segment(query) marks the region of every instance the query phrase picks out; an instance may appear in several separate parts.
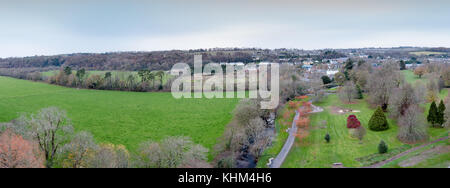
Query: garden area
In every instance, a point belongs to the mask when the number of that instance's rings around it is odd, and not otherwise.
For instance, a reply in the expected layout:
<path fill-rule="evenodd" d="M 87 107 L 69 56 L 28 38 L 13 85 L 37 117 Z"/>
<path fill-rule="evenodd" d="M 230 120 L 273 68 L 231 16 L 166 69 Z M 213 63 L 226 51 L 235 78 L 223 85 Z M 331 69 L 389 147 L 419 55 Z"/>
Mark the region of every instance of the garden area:
<path fill-rule="evenodd" d="M 410 148 L 396 138 L 398 129 L 397 122 L 388 118 L 389 129 L 381 132 L 376 132 L 369 130 L 368 124 L 371 117 L 375 110 L 364 100 L 359 100 L 353 104 L 345 104 L 341 102 L 336 95 L 330 95 L 321 102 L 314 104 L 321 107 L 326 111 L 319 113 L 310 115 L 311 120 L 310 127 L 309 136 L 300 140 L 298 139 L 287 158 L 282 167 L 290 168 L 309 167 L 316 167 L 329 168 L 335 163 L 341 163 L 346 167 L 361 167 L 368 162 L 364 161 L 359 161 L 356 159 L 378 153 L 378 145 L 382 139 L 394 153 L 396 148 L 406 147 L 405 149 Z M 347 120 L 348 116 L 354 114 L 360 122 L 362 126 L 366 128 L 367 132 L 361 142 L 356 138 L 352 137 L 347 126 Z M 447 129 L 431 128 L 429 130 L 430 140 L 436 139 L 446 135 Z M 358 112 L 336 113 L 335 108 L 351 109 Z M 330 141 L 328 144 L 324 138 L 328 133 L 330 136 Z M 384 160 L 381 158 L 379 161 Z"/>

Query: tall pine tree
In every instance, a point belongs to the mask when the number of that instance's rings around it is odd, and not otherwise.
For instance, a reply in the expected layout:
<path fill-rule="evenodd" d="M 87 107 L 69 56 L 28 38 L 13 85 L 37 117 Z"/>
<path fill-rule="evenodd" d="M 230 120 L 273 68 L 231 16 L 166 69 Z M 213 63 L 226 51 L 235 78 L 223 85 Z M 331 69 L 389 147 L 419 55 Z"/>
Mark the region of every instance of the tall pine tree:
<path fill-rule="evenodd" d="M 439 105 L 438 107 L 437 120 L 437 124 L 441 126 L 442 126 L 445 121 L 444 116 L 444 115 L 446 108 L 444 103 L 443 100 L 441 100 Z"/>
<path fill-rule="evenodd" d="M 427 117 L 427 121 L 434 126 L 435 125 L 437 124 L 438 120 L 438 109 L 436 103 L 433 101 L 430 107 L 429 112 Z"/>
<path fill-rule="evenodd" d="M 363 99 L 363 93 L 361 88 L 359 84 L 356 85 L 357 93 L 357 99 Z"/>

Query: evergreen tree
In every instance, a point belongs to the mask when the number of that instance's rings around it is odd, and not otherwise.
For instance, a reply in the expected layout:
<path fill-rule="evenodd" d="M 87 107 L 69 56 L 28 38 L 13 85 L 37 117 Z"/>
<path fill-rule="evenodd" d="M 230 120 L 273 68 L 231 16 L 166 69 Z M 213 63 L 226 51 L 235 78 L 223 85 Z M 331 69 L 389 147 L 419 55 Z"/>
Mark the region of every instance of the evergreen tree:
<path fill-rule="evenodd" d="M 446 108 L 444 104 L 443 100 L 441 100 L 438 108 L 437 118 L 437 122 L 441 127 L 445 121 L 444 116 L 444 115 Z"/>
<path fill-rule="evenodd" d="M 399 62 L 400 66 L 400 70 L 406 70 L 406 63 L 402 60 Z"/>
<path fill-rule="evenodd" d="M 381 141 L 378 146 L 378 150 L 380 154 L 382 154 L 387 153 L 388 149 L 388 147 L 386 143 L 382 140 Z"/>
<path fill-rule="evenodd" d="M 352 70 L 354 65 L 354 63 L 352 59 L 348 59 L 345 63 L 344 68 L 346 70 Z"/>
<path fill-rule="evenodd" d="M 68 75 L 72 74 L 72 71 L 71 67 L 67 66 L 65 67 L 64 68 L 64 72 L 67 76 Z"/>
<path fill-rule="evenodd" d="M 323 82 L 323 84 L 327 85 L 325 84 L 329 84 L 333 81 L 327 76 L 325 75 L 321 77 Z"/>
<path fill-rule="evenodd" d="M 358 85 L 356 85 L 357 93 L 357 99 L 363 99 L 363 93 L 361 87 Z"/>
<path fill-rule="evenodd" d="M 369 126 L 370 130 L 375 131 L 381 131 L 389 129 L 389 125 L 388 124 L 387 119 L 381 107 L 378 107 L 376 111 L 374 113 L 369 121 Z"/>
<path fill-rule="evenodd" d="M 324 138 L 325 139 L 327 143 L 329 143 L 331 138 L 330 139 L 330 135 L 327 133 Z"/>
<path fill-rule="evenodd" d="M 437 125 L 438 119 L 438 111 L 436 103 L 433 101 L 430 107 L 429 112 L 427 117 L 427 121 L 434 126 L 436 123 Z"/>

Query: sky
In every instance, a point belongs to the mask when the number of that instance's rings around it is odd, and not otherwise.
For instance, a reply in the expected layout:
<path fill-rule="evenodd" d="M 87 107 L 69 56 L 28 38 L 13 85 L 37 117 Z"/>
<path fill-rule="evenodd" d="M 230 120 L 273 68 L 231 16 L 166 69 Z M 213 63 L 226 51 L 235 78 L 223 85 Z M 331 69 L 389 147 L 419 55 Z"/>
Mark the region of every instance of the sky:
<path fill-rule="evenodd" d="M 450 1 L 446 0 L 279 0 L 72 0 L 0 0 L 0 57 L 18 57 L 40 55 L 52 55 L 74 53 L 95 53 L 125 51 L 145 51 L 226 47 L 288 48 L 309 49 L 381 47 L 414 46 L 439 47 L 450 47 Z"/>

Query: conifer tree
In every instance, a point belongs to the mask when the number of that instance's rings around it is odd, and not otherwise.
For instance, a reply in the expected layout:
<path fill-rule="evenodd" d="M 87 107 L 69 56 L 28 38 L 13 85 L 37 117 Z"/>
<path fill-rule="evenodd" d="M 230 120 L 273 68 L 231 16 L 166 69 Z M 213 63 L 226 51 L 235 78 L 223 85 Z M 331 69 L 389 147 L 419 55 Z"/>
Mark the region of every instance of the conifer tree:
<path fill-rule="evenodd" d="M 430 107 L 429 112 L 427 117 L 427 121 L 434 126 L 436 123 L 437 125 L 438 117 L 438 111 L 436 103 L 433 101 Z"/>
<path fill-rule="evenodd" d="M 439 105 L 438 107 L 437 120 L 437 124 L 441 126 L 442 126 L 445 121 L 444 116 L 444 115 L 446 108 L 444 104 L 443 100 L 441 100 Z"/>
<path fill-rule="evenodd" d="M 369 126 L 370 130 L 376 131 L 380 131 L 387 130 L 389 127 L 386 116 L 385 115 L 381 107 L 378 107 L 376 111 L 374 113 L 369 121 Z"/>

